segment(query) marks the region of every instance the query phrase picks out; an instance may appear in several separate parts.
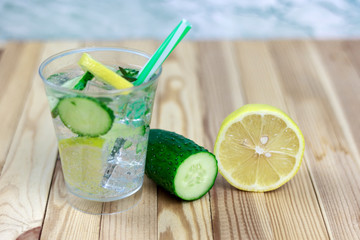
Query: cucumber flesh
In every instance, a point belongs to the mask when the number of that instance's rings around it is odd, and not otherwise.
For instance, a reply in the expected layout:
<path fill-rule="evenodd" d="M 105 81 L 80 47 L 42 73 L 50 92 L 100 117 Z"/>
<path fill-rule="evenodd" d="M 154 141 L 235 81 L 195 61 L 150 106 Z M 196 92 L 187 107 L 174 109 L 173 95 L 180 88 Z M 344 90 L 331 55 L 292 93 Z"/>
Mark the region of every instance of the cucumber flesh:
<path fill-rule="evenodd" d="M 175 188 L 175 194 L 181 198 L 187 200 L 197 199 L 202 196 L 209 191 L 214 183 L 214 178 L 217 174 L 217 165 L 215 160 L 214 162 L 214 157 L 209 153 L 204 152 L 200 152 L 192 155 L 182 162 L 177 171 L 174 182 Z"/>
<path fill-rule="evenodd" d="M 79 90 L 83 90 L 86 86 L 88 81 L 92 80 L 93 76 L 90 72 L 86 72 L 83 76 L 78 76 L 72 79 L 68 80 L 60 86 L 70 89 Z M 50 106 L 51 112 L 52 117 L 55 118 L 58 116 L 57 105 L 59 101 L 59 99 L 53 96 L 48 96 L 48 101 Z M 65 73 L 57 73 L 59 74 L 54 74 L 49 77 L 48 80 L 55 77 Z"/>
<path fill-rule="evenodd" d="M 57 105 L 57 109 L 61 120 L 64 124 L 67 127 L 73 132 L 81 136 L 95 137 L 106 134 L 111 128 L 113 123 L 114 117 L 113 111 L 101 102 L 94 98 L 77 96 L 79 97 L 66 97 L 61 99 Z"/>
<path fill-rule="evenodd" d="M 173 194 L 184 200 L 195 200 L 200 198 L 208 192 L 212 187 L 215 181 L 218 171 L 217 162 L 215 156 L 204 148 L 198 145 L 194 142 L 176 133 L 158 129 L 152 129 L 150 130 L 145 169 L 145 174 L 157 184 Z"/>

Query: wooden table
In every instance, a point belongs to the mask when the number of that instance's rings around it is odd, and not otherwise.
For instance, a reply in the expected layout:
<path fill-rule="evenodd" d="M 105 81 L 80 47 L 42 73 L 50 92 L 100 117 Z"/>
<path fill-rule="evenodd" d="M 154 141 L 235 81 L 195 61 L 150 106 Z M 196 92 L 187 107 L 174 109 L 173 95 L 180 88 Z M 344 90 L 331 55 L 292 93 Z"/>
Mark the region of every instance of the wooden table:
<path fill-rule="evenodd" d="M 291 181 L 279 189 L 268 193 L 253 193 L 240 191 L 232 187 L 219 175 L 212 190 L 200 200 L 192 202 L 181 201 L 170 195 L 146 178 L 142 201 L 136 208 L 125 213 L 108 216 L 87 215 L 72 209 L 65 201 L 64 195 L 65 191 L 54 132 L 42 84 L 37 72 L 40 62 L 52 54 L 71 48 L 96 45 L 133 47 L 152 53 L 160 43 L 151 41 L 93 42 L 10 42 L 0 45 L 0 114 L 1 118 L 0 157 L 0 239 L 200 239 L 360 239 L 360 40 L 333 41 L 254 41 L 182 42 L 165 63 L 157 94 L 151 127 L 175 131 L 188 137 L 212 151 L 221 122 L 229 113 L 247 103 L 267 103 L 283 109 L 298 123 L 304 134 L 306 142 L 304 160 L 299 172 Z"/>

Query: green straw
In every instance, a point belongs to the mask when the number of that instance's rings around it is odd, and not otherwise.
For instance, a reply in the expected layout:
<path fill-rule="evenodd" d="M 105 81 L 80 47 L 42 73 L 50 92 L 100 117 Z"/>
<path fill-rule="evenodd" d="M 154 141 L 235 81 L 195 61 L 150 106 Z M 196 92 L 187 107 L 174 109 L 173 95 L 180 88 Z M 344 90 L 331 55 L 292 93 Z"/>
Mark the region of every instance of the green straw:
<path fill-rule="evenodd" d="M 153 55 L 148 61 L 139 73 L 137 80 L 132 83 L 136 86 L 141 84 L 144 82 L 148 81 L 151 77 L 157 70 L 173 50 L 183 38 L 191 28 L 190 24 L 187 20 L 183 19 L 175 28 L 169 35 L 156 51 Z"/>

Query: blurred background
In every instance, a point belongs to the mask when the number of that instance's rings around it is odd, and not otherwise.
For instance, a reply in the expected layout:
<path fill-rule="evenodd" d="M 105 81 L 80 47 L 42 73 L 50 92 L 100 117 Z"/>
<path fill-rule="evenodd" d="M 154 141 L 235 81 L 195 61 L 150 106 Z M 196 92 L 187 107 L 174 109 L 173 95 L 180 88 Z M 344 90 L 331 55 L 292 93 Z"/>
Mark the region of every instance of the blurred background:
<path fill-rule="evenodd" d="M 324 39 L 335 38 L 355 38 L 360 36 L 360 0 L 253 0 L 249 1 L 233 0 L 108 0 L 101 1 L 87 0 L 0 0 L 0 40 L 45 40 L 64 39 L 109 40 L 132 39 L 164 39 L 182 18 L 188 19 L 194 27 L 187 38 L 195 40 L 236 39 L 308 38 Z"/>

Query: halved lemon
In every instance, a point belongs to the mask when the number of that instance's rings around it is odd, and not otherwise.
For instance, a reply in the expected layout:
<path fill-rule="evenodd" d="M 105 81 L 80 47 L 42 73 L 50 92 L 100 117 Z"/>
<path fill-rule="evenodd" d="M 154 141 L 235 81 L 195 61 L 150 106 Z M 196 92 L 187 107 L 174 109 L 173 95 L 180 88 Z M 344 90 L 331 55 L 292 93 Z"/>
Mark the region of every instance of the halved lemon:
<path fill-rule="evenodd" d="M 226 117 L 221 126 L 215 144 L 214 154 L 216 155 L 218 162 L 219 172 L 230 184 L 239 189 L 247 191 L 262 192 L 273 190 L 278 188 L 290 180 L 296 174 L 300 167 L 302 161 L 305 145 L 304 138 L 299 128 L 289 116 L 279 109 L 269 105 L 259 104 L 249 104 L 243 106 Z"/>
<path fill-rule="evenodd" d="M 133 87 L 133 84 L 128 81 L 124 78 L 117 74 L 116 73 L 99 62 L 93 59 L 89 54 L 85 53 L 84 52 L 78 63 L 85 72 L 88 71 L 94 75 L 97 79 L 114 87 L 117 89 L 121 89 Z"/>

